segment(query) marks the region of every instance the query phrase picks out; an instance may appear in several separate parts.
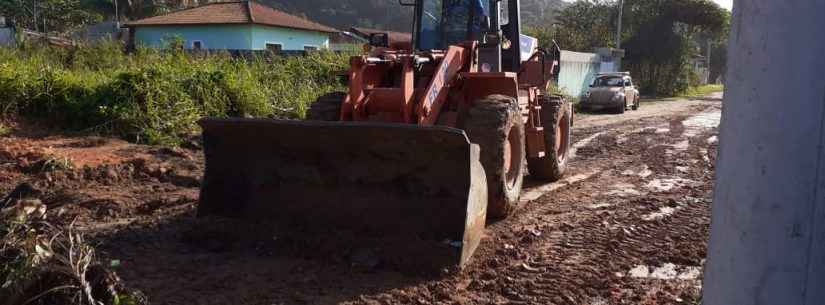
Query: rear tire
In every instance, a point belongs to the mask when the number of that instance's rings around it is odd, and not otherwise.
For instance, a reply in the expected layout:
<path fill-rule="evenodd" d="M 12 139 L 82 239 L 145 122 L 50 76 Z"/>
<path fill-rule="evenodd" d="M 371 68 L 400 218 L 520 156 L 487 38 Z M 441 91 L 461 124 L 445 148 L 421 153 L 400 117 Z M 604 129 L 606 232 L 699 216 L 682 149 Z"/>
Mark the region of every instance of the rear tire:
<path fill-rule="evenodd" d="M 517 101 L 514 98 L 502 95 L 491 95 L 475 101 L 466 118 L 464 128 L 471 142 L 479 145 L 481 149 L 480 160 L 487 178 L 488 192 L 488 219 L 504 219 L 517 209 L 525 172 L 525 157 L 526 153 L 524 124 Z"/>
<path fill-rule="evenodd" d="M 340 117 L 341 106 L 347 94 L 343 92 L 333 92 L 321 96 L 314 102 L 309 107 L 306 112 L 306 119 L 314 121 L 338 121 Z"/>
<path fill-rule="evenodd" d="M 544 136 L 546 151 L 545 156 L 540 158 L 527 158 L 531 178 L 551 182 L 561 179 L 566 171 L 568 158 L 571 144 L 572 109 L 569 103 L 561 96 L 542 96 L 539 101 L 542 108 L 541 115 L 541 122 L 545 129 Z M 558 140 L 559 146 L 555 147 Z"/>

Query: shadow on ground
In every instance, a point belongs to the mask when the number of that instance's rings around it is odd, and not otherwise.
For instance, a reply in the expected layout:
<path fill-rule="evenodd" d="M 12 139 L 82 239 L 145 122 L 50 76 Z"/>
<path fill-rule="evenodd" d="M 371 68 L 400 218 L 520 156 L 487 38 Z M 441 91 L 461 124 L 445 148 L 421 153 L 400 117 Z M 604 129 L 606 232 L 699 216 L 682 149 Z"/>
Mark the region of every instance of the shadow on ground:
<path fill-rule="evenodd" d="M 152 304 L 333 304 L 357 301 L 362 294 L 375 295 L 398 288 L 413 286 L 425 281 L 425 277 L 406 275 L 390 270 L 361 249 L 335 247 L 329 248 L 322 238 L 307 239 L 303 237 L 277 236 L 257 226 L 226 219 L 200 219 L 194 216 L 194 210 L 167 219 L 162 223 L 133 225 L 110 234 L 96 238 L 101 244 L 99 248 L 106 260 L 119 260 L 120 266 L 118 272 L 128 285 L 146 292 Z"/>

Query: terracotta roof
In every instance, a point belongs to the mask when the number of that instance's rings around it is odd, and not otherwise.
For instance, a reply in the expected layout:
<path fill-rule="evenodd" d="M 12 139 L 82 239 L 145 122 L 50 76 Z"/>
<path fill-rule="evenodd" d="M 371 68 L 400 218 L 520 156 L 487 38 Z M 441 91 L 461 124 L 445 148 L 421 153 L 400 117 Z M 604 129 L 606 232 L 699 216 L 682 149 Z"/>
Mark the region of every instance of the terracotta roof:
<path fill-rule="evenodd" d="M 181 10 L 164 15 L 157 16 L 126 23 L 126 27 L 169 25 L 194 25 L 217 24 L 258 24 L 299 29 L 331 33 L 338 32 L 338 30 L 297 16 L 291 15 L 253 1 L 242 1 L 238 2 L 218 2 Z"/>

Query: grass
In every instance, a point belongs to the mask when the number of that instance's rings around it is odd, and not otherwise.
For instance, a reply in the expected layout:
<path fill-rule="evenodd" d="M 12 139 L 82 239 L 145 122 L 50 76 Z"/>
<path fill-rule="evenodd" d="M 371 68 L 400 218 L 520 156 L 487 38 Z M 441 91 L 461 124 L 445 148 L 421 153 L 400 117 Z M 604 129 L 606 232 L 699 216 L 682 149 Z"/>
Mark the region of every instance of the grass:
<path fill-rule="evenodd" d="M 686 92 L 679 96 L 684 97 L 694 97 L 707 95 L 711 93 L 720 92 L 724 91 L 724 85 L 718 84 L 709 84 L 707 85 L 698 86 L 689 88 Z"/>
<path fill-rule="evenodd" d="M 10 134 L 11 134 L 12 131 L 10 127 L 3 125 L 5 124 L 0 123 L 0 137 L 6 136 Z"/>
<path fill-rule="evenodd" d="M 344 89 L 335 77 L 335 72 L 346 70 L 349 54 L 319 52 L 303 57 L 282 57 L 241 59 L 222 53 L 192 55 L 179 51 L 164 51 L 153 49 L 139 49 L 132 54 L 124 54 L 121 44 L 111 42 L 73 49 L 60 49 L 43 46 L 24 45 L 17 48 L 0 48 L 0 97 L 0 116 L 16 116 L 44 120 L 63 129 L 118 136 L 140 143 L 167 145 L 176 145 L 187 135 L 198 132 L 197 120 L 203 117 L 256 117 L 303 118 L 305 110 L 317 97 L 331 91 Z"/>
<path fill-rule="evenodd" d="M 37 199 L 18 199 L 9 206 L 0 208 L 0 300 L 4 300 L 2 304 L 100 304 L 111 305 L 130 304 L 137 304 L 139 293 L 127 291 L 114 274 L 97 261 L 94 248 L 85 240 L 84 236 L 74 230 L 73 225 L 59 226 L 49 222 L 47 218 L 47 207 Z"/>

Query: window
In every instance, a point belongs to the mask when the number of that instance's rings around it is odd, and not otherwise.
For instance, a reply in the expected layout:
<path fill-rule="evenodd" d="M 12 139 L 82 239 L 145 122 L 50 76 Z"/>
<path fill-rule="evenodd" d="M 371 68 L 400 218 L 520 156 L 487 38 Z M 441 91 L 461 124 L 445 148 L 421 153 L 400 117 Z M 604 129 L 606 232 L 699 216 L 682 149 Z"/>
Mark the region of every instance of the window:
<path fill-rule="evenodd" d="M 276 43 L 266 43 L 266 50 L 267 50 L 274 53 L 279 53 L 281 52 L 283 48 L 282 44 Z"/>
<path fill-rule="evenodd" d="M 625 84 L 622 78 L 614 77 L 602 77 L 604 78 L 599 78 L 595 80 L 595 87 L 621 87 Z"/>
<path fill-rule="evenodd" d="M 200 50 L 203 49 L 203 45 L 202 41 L 198 40 L 194 40 L 193 42 L 192 40 L 192 49 L 196 50 Z"/>
<path fill-rule="evenodd" d="M 307 52 L 311 52 L 319 50 L 317 46 L 304 46 L 304 51 Z"/>
<path fill-rule="evenodd" d="M 418 23 L 419 27 L 417 37 L 417 47 L 424 50 L 433 49 L 442 49 L 446 47 L 478 36 L 484 28 L 483 22 L 489 17 L 489 5 L 487 1 L 473 0 L 424 0 L 421 5 L 421 19 Z"/>

